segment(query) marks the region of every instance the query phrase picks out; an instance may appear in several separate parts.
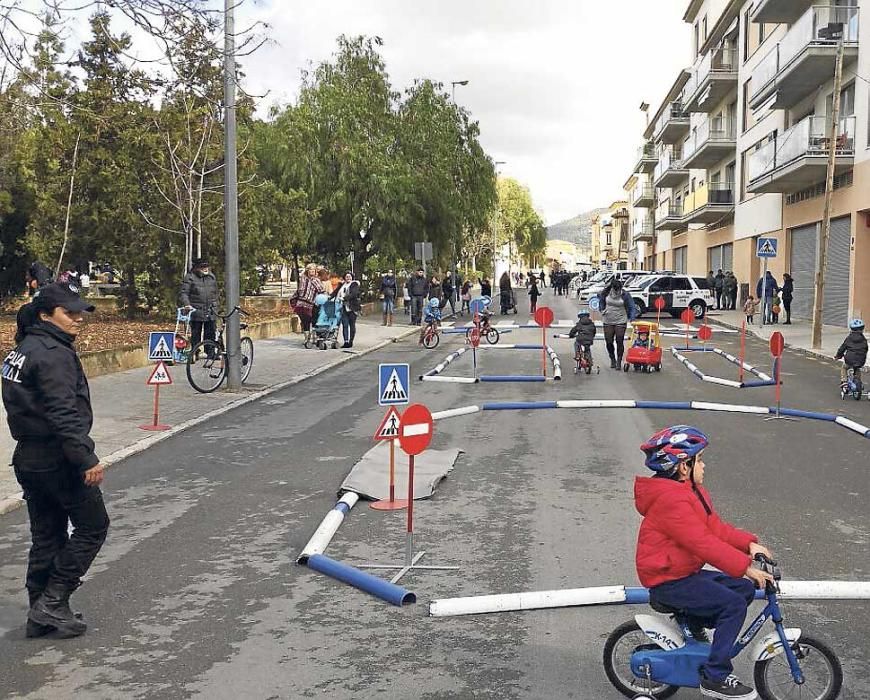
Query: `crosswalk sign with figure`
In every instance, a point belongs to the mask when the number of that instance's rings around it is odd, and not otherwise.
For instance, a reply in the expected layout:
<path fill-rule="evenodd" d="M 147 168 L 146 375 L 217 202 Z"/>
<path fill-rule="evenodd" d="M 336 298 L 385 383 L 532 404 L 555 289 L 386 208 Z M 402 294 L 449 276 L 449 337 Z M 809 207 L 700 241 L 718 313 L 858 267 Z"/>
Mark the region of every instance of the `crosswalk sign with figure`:
<path fill-rule="evenodd" d="M 773 258 L 777 257 L 778 245 L 778 239 L 766 237 L 759 237 L 757 243 L 757 249 L 756 254 L 758 258 Z"/>
<path fill-rule="evenodd" d="M 379 364 L 379 376 L 378 403 L 383 406 L 390 405 L 401 405 L 409 403 L 409 364 Z"/>
<path fill-rule="evenodd" d="M 172 361 L 174 357 L 173 349 L 175 332 L 169 332 L 150 332 L 149 337 L 149 350 L 148 357 L 149 361 Z"/>

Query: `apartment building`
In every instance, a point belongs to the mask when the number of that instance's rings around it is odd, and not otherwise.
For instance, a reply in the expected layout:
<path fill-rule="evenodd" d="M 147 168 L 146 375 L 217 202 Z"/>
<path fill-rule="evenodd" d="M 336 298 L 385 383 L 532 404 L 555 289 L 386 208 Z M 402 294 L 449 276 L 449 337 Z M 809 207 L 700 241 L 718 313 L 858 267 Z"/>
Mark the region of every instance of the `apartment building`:
<path fill-rule="evenodd" d="M 795 279 L 794 317 L 807 319 L 811 314 L 818 239 L 824 208 L 824 188 L 829 148 L 836 148 L 837 162 L 826 280 L 824 323 L 844 326 L 850 316 L 870 313 L 870 55 L 870 35 L 859 19 L 870 0 L 829 0 L 827 5 L 815 5 L 809 0 L 691 0 L 683 19 L 691 26 L 692 66 L 679 73 L 646 130 L 633 175 L 635 188 L 650 178 L 654 188 L 653 235 L 650 240 L 643 225 L 632 229 L 632 240 L 648 242 L 646 266 L 701 274 L 711 269 L 733 269 L 745 292 L 759 278 L 761 265 L 755 255 L 757 237 L 764 235 L 779 239 L 779 256 L 770 263 L 777 278 L 789 271 Z M 841 97 L 841 115 L 831 144 L 831 111 L 838 33 L 842 32 L 845 56 Z M 631 204 L 649 204 L 649 197 L 637 197 Z"/>
<path fill-rule="evenodd" d="M 630 224 L 629 201 L 619 200 L 611 204 L 606 211 L 594 215 L 591 226 L 591 236 L 592 260 L 593 264 L 612 269 L 627 269 L 629 260 Z"/>

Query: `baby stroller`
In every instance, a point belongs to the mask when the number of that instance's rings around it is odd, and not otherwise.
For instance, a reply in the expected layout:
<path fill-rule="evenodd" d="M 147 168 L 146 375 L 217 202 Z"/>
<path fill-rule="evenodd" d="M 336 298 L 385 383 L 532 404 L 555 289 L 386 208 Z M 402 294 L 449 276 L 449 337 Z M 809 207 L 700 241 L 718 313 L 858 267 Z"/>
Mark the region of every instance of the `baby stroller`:
<path fill-rule="evenodd" d="M 500 290 L 500 299 L 501 315 L 506 315 L 511 309 L 515 315 L 518 313 L 515 294 L 512 288 Z"/>
<path fill-rule="evenodd" d="M 330 345 L 335 350 L 338 346 L 338 332 L 340 321 L 340 303 L 324 294 L 318 294 L 315 298 L 315 303 L 319 309 L 316 322 L 313 326 L 310 336 L 306 339 L 304 344 L 306 348 L 310 348 L 313 343 L 318 349 L 325 350 Z"/>

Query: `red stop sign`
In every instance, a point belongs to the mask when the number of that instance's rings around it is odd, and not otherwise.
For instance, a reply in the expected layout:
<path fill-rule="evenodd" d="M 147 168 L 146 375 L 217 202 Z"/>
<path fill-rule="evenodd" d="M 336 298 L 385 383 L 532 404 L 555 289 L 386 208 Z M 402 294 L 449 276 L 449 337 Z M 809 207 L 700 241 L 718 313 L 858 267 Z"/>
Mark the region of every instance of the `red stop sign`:
<path fill-rule="evenodd" d="M 434 432 L 433 419 L 431 414 L 427 407 L 421 404 L 413 404 L 403 412 L 399 427 L 399 445 L 405 453 L 413 456 L 422 453 L 430 443 Z"/>
<path fill-rule="evenodd" d="M 479 347 L 480 341 L 480 329 L 475 327 L 470 332 L 469 336 L 470 344 L 475 348 Z"/>
<path fill-rule="evenodd" d="M 712 329 L 708 326 L 705 325 L 700 328 L 698 332 L 698 336 L 700 340 L 705 341 L 705 342 L 710 340 L 713 334 Z"/>
<path fill-rule="evenodd" d="M 680 319 L 686 324 L 691 324 L 695 319 L 695 315 L 691 308 L 686 308 L 682 313 Z"/>
<path fill-rule="evenodd" d="M 654 300 L 654 308 L 659 311 L 663 310 L 665 308 L 666 304 L 664 297 L 660 296 Z"/>
<path fill-rule="evenodd" d="M 770 351 L 773 357 L 781 357 L 784 349 L 784 338 L 781 332 L 777 331 L 771 335 L 769 342 Z"/>
<path fill-rule="evenodd" d="M 537 309 L 534 315 L 534 319 L 537 324 L 542 327 L 549 327 L 553 322 L 554 318 L 554 314 L 551 308 L 544 306 Z"/>

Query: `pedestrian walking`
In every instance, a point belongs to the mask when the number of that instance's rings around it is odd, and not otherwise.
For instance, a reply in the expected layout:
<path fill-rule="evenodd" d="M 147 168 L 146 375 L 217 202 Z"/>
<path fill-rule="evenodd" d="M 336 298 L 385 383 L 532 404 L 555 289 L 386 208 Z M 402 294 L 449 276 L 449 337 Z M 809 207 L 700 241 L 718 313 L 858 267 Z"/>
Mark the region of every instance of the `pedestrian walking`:
<path fill-rule="evenodd" d="M 533 314 L 537 311 L 537 301 L 540 295 L 540 292 L 537 285 L 537 281 L 534 277 L 530 277 L 530 287 L 528 292 L 530 301 L 530 313 Z"/>
<path fill-rule="evenodd" d="M 751 325 L 754 324 L 754 316 L 757 311 L 759 301 L 750 293 L 748 298 L 743 307 L 743 311 L 746 317 L 747 324 Z"/>
<path fill-rule="evenodd" d="M 461 290 L 461 304 L 460 315 L 463 316 L 466 311 L 470 312 L 471 291 L 472 285 L 471 280 L 466 280 L 463 284 Z"/>
<path fill-rule="evenodd" d="M 782 296 L 782 301 L 786 316 L 784 323 L 790 325 L 791 323 L 791 305 L 793 300 L 794 282 L 792 276 L 788 273 L 784 273 L 783 278 L 783 285 L 781 290 Z"/>
<path fill-rule="evenodd" d="M 341 285 L 336 292 L 336 300 L 340 303 L 342 335 L 344 341 L 342 348 L 352 348 L 356 332 L 356 321 L 361 309 L 361 291 L 359 282 L 353 278 L 353 273 L 346 272 Z"/>
<path fill-rule="evenodd" d="M 217 281 L 215 277 L 210 271 L 208 259 L 198 258 L 193 261 L 192 269 L 185 277 L 182 283 L 179 297 L 181 306 L 190 311 L 192 310 L 190 323 L 191 333 L 191 347 L 195 347 L 201 340 L 215 340 L 216 330 L 216 316 L 219 297 Z"/>
<path fill-rule="evenodd" d="M 541 287 L 542 289 L 546 287 L 546 279 L 545 272 L 542 268 L 540 274 L 540 279 Z"/>
<path fill-rule="evenodd" d="M 606 349 L 610 358 L 612 370 L 621 368 L 624 352 L 624 338 L 628 323 L 636 317 L 636 308 L 631 296 L 623 288 L 622 280 L 614 277 L 599 295 L 599 310 L 602 314 Z"/>
<path fill-rule="evenodd" d="M 715 289 L 715 277 L 714 273 L 711 269 L 708 273 L 706 280 L 707 288 L 713 293 Z"/>
<path fill-rule="evenodd" d="M 490 299 L 492 298 L 492 287 L 491 283 L 488 278 L 478 278 L 478 282 L 481 287 L 481 296 L 484 296 Z"/>
<path fill-rule="evenodd" d="M 392 326 L 393 316 L 397 294 L 397 282 L 392 270 L 388 270 L 382 277 L 379 291 L 383 302 L 383 320 L 382 325 L 387 326 Z"/>
<path fill-rule="evenodd" d="M 738 293 L 738 282 L 732 271 L 728 271 L 725 276 L 724 284 L 725 306 L 726 310 L 736 310 L 737 297 Z"/>
<path fill-rule="evenodd" d="M 403 304 L 404 314 L 410 317 L 411 309 L 411 298 L 409 290 L 409 279 L 406 279 L 402 286 L 403 288 Z"/>
<path fill-rule="evenodd" d="M 720 268 L 714 278 L 714 292 L 716 303 L 716 310 L 722 310 L 722 306 L 724 291 L 725 277 L 722 270 Z"/>
<path fill-rule="evenodd" d="M 429 293 L 429 283 L 425 277 L 424 270 L 420 266 L 408 281 L 408 289 L 411 300 L 411 325 L 421 325 L 423 305 L 425 299 Z"/>
<path fill-rule="evenodd" d="M 756 286 L 756 295 L 762 304 L 762 317 L 764 323 L 772 323 L 772 301 L 774 297 L 780 290 L 777 280 L 773 276 L 771 272 L 767 271 L 766 275 L 759 279 Z"/>
<path fill-rule="evenodd" d="M 513 292 L 509 274 L 506 270 L 499 280 L 500 298 L 500 310 L 502 315 L 507 314 L 509 310 L 513 308 Z"/>
<path fill-rule="evenodd" d="M 449 303 L 451 310 L 451 315 L 455 315 L 455 287 L 452 273 L 447 273 L 444 278 L 441 284 L 442 295 L 441 308 L 444 309 Z"/>
<path fill-rule="evenodd" d="M 15 476 L 21 486 L 27 506 L 32 541 L 25 581 L 30 606 L 26 631 L 27 637 L 39 637 L 52 632 L 62 638 L 80 636 L 88 627 L 69 607 L 69 600 L 102 547 L 109 529 L 109 519 L 99 487 L 105 474 L 89 434 L 94 423 L 88 383 L 73 344 L 83 325 L 83 312 L 94 312 L 94 307 L 82 300 L 75 285 L 58 283 L 44 286 L 35 298 L 18 311 L 16 348 L 7 355 L 2 365 L 2 397 L 10 433 L 17 443 L 12 459 Z M 68 522 L 72 523 L 72 533 L 68 535 Z"/>
<path fill-rule="evenodd" d="M 319 275 L 317 267 L 313 262 L 305 266 L 304 273 L 298 281 L 297 289 L 290 299 L 291 306 L 299 318 L 303 332 L 307 338 L 311 331 L 312 318 L 315 305 L 314 300 L 317 295 L 325 292 L 324 284 Z"/>
<path fill-rule="evenodd" d="M 37 290 L 53 282 L 53 275 L 50 269 L 43 263 L 39 261 L 34 261 L 28 268 L 25 273 L 25 278 L 28 294 L 31 298 L 35 294 Z"/>

